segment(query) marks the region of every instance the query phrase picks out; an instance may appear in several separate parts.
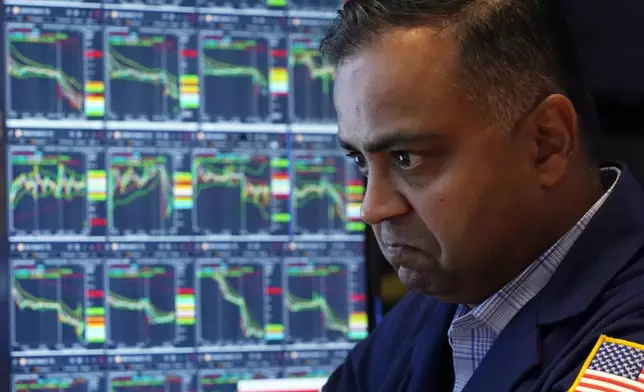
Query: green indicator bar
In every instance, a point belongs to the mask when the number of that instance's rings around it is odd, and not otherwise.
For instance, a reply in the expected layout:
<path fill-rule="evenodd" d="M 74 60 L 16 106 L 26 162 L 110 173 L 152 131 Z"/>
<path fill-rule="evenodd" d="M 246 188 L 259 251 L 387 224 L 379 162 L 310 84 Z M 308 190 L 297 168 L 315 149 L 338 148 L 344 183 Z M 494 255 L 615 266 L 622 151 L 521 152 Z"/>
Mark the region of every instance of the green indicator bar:
<path fill-rule="evenodd" d="M 349 333 L 349 338 L 353 340 L 362 340 L 367 338 L 368 334 L 368 332 L 366 331 L 352 331 L 350 332 Z"/>
<path fill-rule="evenodd" d="M 199 95 L 195 94 L 181 94 L 180 97 L 180 106 L 185 109 L 194 109 L 199 108 L 200 104 L 199 97 Z"/>
<path fill-rule="evenodd" d="M 364 193 L 365 187 L 360 185 L 349 185 L 347 188 L 348 192 L 352 194 L 360 194 Z"/>
<path fill-rule="evenodd" d="M 271 162 L 271 167 L 276 168 L 288 168 L 290 165 L 290 163 L 288 159 L 280 158 L 276 159 L 272 159 Z"/>
<path fill-rule="evenodd" d="M 90 105 L 86 105 L 85 110 L 85 115 L 89 117 L 100 117 L 104 116 L 105 112 L 104 108 L 105 107 L 101 106 L 94 107 Z"/>
<path fill-rule="evenodd" d="M 120 269 L 116 269 L 114 270 L 110 270 L 109 273 L 109 277 L 114 278 L 121 278 L 125 276 L 125 271 Z"/>
<path fill-rule="evenodd" d="M 28 270 L 21 269 L 19 270 L 15 270 L 14 275 L 16 279 L 26 279 L 30 278 L 31 274 L 32 273 Z"/>
<path fill-rule="evenodd" d="M 59 279 L 61 276 L 61 274 L 57 272 L 49 272 L 51 273 L 46 273 L 44 276 L 44 278 L 49 279 Z"/>
<path fill-rule="evenodd" d="M 186 326 L 195 325 L 196 323 L 196 319 L 194 318 L 180 318 L 178 319 L 177 320 L 177 324 L 182 326 Z"/>
<path fill-rule="evenodd" d="M 87 316 L 103 316 L 105 313 L 105 309 L 100 307 L 90 307 L 86 309 L 86 312 Z"/>
<path fill-rule="evenodd" d="M 364 231 L 366 228 L 366 224 L 363 222 L 350 222 L 346 224 L 346 227 L 347 231 L 357 232 L 358 231 Z"/>
<path fill-rule="evenodd" d="M 287 0 L 267 0 L 267 5 L 270 7 L 286 7 L 287 3 Z"/>
<path fill-rule="evenodd" d="M 26 156 L 13 156 L 12 159 L 12 163 L 15 164 L 25 164 L 29 163 L 29 158 Z"/>
<path fill-rule="evenodd" d="M 182 306 L 193 306 L 196 304 L 195 297 L 194 295 L 178 295 L 176 298 L 177 305 Z"/>
<path fill-rule="evenodd" d="M 287 223 L 291 221 L 291 214 L 287 213 L 275 213 L 274 215 L 273 213 L 271 218 L 273 222 L 280 223 Z"/>
<path fill-rule="evenodd" d="M 104 93 L 104 84 L 102 83 L 90 82 L 91 83 L 86 83 L 85 90 L 88 93 L 100 94 Z"/>
<path fill-rule="evenodd" d="M 73 270 L 68 268 L 63 268 L 59 270 L 62 275 L 69 275 L 73 274 Z"/>

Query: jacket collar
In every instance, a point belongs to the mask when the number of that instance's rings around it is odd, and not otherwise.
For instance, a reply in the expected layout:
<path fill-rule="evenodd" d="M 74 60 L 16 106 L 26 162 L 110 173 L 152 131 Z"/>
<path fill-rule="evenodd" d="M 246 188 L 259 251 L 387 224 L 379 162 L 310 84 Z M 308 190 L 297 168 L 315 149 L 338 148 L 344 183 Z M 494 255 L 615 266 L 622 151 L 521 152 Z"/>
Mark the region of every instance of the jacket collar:
<path fill-rule="evenodd" d="M 536 297 L 524 306 L 503 330 L 465 387 L 463 392 L 491 392 L 512 390 L 525 374 L 539 364 L 540 326 L 562 321 L 586 310 L 594 299 L 599 296 L 608 283 L 624 268 L 644 244 L 644 192 L 633 176 L 624 165 L 619 164 L 622 173 L 611 194 L 577 240 L 548 283 Z"/>
<path fill-rule="evenodd" d="M 614 164 L 623 171 L 611 194 L 577 240 L 539 296 L 538 325 L 546 325 L 561 321 L 579 314 L 587 309 L 592 302 L 598 297 L 606 286 L 629 262 L 644 245 L 644 191 L 624 164 Z"/>

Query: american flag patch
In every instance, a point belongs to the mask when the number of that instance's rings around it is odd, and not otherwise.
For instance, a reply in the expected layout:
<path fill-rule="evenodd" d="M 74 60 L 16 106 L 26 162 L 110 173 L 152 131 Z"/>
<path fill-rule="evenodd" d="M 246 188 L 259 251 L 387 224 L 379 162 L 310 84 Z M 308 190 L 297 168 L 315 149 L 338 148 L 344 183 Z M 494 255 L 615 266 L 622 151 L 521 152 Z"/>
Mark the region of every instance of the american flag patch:
<path fill-rule="evenodd" d="M 569 392 L 644 392 L 644 345 L 624 340 L 616 339 L 602 335 L 598 341 L 580 372 Z"/>

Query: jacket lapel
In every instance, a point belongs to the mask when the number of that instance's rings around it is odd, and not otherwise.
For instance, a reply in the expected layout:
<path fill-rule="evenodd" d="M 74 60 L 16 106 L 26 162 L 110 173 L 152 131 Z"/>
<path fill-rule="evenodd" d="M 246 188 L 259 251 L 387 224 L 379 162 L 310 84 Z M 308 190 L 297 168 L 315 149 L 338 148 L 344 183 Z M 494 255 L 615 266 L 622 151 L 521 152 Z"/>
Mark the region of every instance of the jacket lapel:
<path fill-rule="evenodd" d="M 456 310 L 456 306 L 438 302 L 435 312 L 431 315 L 434 319 L 426 323 L 413 350 L 408 371 L 408 387 L 399 390 L 408 392 L 451 391 L 453 384 L 453 369 L 451 348 L 447 338 L 448 330 Z"/>
<path fill-rule="evenodd" d="M 644 244 L 644 193 L 635 179 L 624 166 L 618 165 L 623 172 L 612 193 L 587 226 L 544 289 L 519 312 L 503 330 L 462 392 L 502 392 L 515 390 L 528 372 L 540 364 L 540 327 L 563 321 L 584 311 L 621 269 L 625 267 Z"/>
<path fill-rule="evenodd" d="M 539 332 L 536 327 L 537 319 L 538 301 L 532 300 L 520 311 L 502 331 L 487 354 L 470 379 L 462 392 L 490 392 L 511 391 L 522 376 L 539 364 Z"/>

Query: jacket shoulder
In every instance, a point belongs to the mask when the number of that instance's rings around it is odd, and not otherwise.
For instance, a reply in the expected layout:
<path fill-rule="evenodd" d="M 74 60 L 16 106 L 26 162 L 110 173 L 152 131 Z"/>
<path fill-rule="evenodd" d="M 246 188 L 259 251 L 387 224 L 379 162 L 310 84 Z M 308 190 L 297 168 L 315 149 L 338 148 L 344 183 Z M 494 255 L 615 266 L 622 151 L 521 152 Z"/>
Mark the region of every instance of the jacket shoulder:
<path fill-rule="evenodd" d="M 441 303 L 434 298 L 411 292 L 402 299 L 383 319 L 366 339 L 357 344 L 347 357 L 342 365 L 333 372 L 323 390 L 325 392 L 359 392 L 380 390 L 383 386 L 397 378 L 402 376 L 406 367 L 413 348 L 423 326 L 432 319 L 432 313 Z"/>

